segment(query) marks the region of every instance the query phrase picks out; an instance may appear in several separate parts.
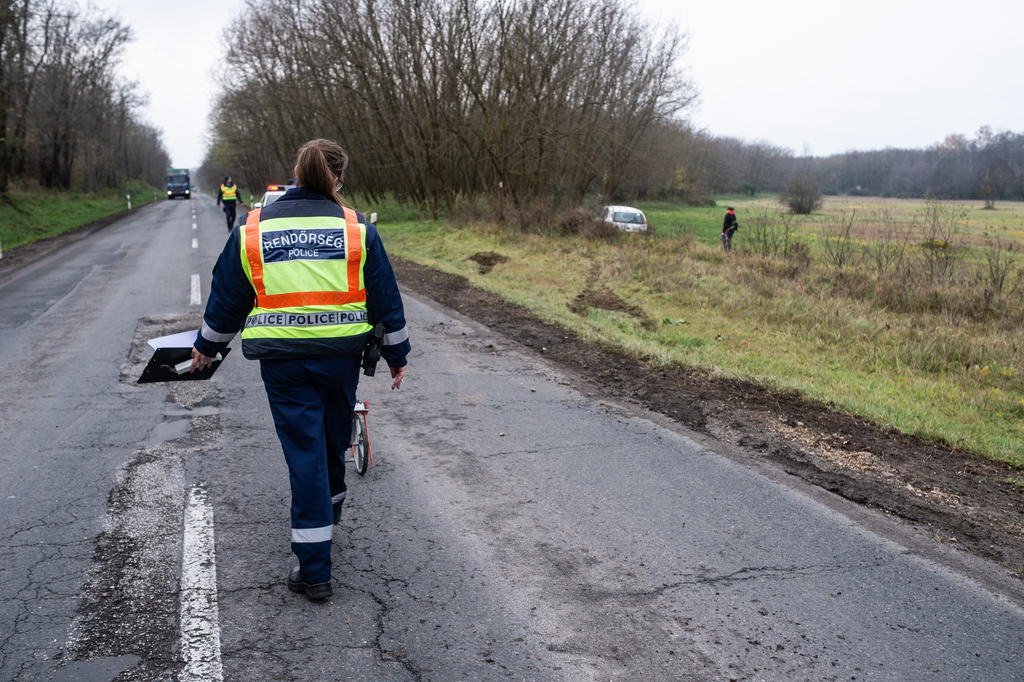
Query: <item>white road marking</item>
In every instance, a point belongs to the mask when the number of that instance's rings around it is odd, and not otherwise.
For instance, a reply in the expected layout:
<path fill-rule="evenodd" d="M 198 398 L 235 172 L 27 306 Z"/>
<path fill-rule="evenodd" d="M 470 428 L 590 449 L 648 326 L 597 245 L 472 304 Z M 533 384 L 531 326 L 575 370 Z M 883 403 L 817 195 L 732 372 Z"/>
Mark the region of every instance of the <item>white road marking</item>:
<path fill-rule="evenodd" d="M 178 676 L 179 682 L 222 682 L 223 676 L 220 648 L 219 617 L 217 595 L 214 533 L 212 509 L 207 500 L 205 489 L 195 485 L 189 492 L 189 498 L 184 513 L 184 532 L 181 583 L 181 650 L 184 666 Z"/>
<path fill-rule="evenodd" d="M 195 230 L 197 229 L 197 224 L 195 223 L 192 224 L 192 229 Z M 193 218 L 194 220 L 194 215 Z"/>
<path fill-rule="evenodd" d="M 197 238 L 193 238 L 192 241 L 192 248 L 194 248 L 194 249 L 198 248 L 198 240 Z"/>
<path fill-rule="evenodd" d="M 190 305 L 200 305 L 202 298 L 201 293 L 200 278 L 200 274 L 191 274 L 191 281 Z"/>

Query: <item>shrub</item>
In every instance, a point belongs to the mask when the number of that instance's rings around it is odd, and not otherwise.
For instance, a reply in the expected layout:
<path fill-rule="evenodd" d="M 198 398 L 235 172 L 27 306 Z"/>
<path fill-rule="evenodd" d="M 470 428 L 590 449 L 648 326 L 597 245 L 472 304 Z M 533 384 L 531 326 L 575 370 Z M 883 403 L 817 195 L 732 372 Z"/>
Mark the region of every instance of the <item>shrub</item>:
<path fill-rule="evenodd" d="M 827 220 L 820 225 L 820 240 L 826 263 L 838 270 L 854 264 L 857 255 L 855 251 L 852 230 L 856 214 L 856 208 L 852 213 L 848 218 L 845 209 L 840 213 L 837 221 Z"/>
<path fill-rule="evenodd" d="M 486 224 L 500 225 L 511 231 L 526 234 L 546 235 L 550 233 L 555 225 L 557 216 L 553 210 L 541 205 L 497 205 L 483 201 L 468 201 L 454 206 L 448 213 L 448 220 L 456 225 L 463 226 Z"/>
<path fill-rule="evenodd" d="M 498 218 L 497 214 L 490 205 L 484 202 L 476 200 L 469 200 L 471 201 L 459 202 L 450 208 L 447 215 L 448 220 L 454 224 L 464 227 L 474 224 L 486 222 L 497 222 Z"/>
<path fill-rule="evenodd" d="M 558 230 L 561 235 L 566 236 L 574 236 L 583 233 L 587 228 L 588 224 L 595 220 L 589 209 L 581 206 L 567 210 L 559 217 L 558 224 Z"/>
<path fill-rule="evenodd" d="M 584 226 L 584 230 L 580 233 L 587 239 L 612 240 L 619 238 L 622 233 L 614 224 L 601 220 L 593 220 Z"/>
<path fill-rule="evenodd" d="M 770 211 L 766 208 L 760 208 L 751 215 L 746 222 L 748 229 L 744 243 L 744 249 L 756 255 L 772 258 L 787 258 L 795 242 L 794 234 L 796 225 L 791 215 L 779 212 Z"/>
<path fill-rule="evenodd" d="M 566 211 L 559 217 L 557 225 L 559 233 L 564 236 L 581 236 L 587 239 L 599 239 L 608 240 L 617 238 L 620 233 L 615 225 L 593 217 L 589 209 L 582 207 L 577 207 Z"/>
<path fill-rule="evenodd" d="M 551 233 L 557 222 L 557 214 L 551 209 L 542 205 L 525 204 L 513 207 L 507 205 L 504 210 L 504 216 L 506 224 L 509 228 L 523 234 L 546 235 Z"/>
<path fill-rule="evenodd" d="M 822 199 L 816 183 L 806 174 L 800 174 L 788 182 L 784 191 L 779 197 L 779 201 L 790 209 L 792 213 L 800 215 L 808 215 L 822 206 Z"/>
<path fill-rule="evenodd" d="M 750 196 L 756 196 L 760 191 L 760 187 L 755 183 L 749 181 L 745 181 L 736 188 L 736 192 L 742 194 Z"/>

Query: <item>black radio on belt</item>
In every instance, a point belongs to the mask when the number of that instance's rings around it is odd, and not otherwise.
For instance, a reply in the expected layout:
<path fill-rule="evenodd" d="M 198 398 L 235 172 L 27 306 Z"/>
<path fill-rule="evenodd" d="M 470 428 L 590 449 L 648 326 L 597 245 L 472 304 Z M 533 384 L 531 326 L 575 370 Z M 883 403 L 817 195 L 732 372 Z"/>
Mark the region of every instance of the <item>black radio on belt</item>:
<path fill-rule="evenodd" d="M 384 332 L 384 324 L 378 323 L 373 329 L 362 356 L 362 366 L 365 376 L 374 377 L 376 366 L 380 358 Z"/>

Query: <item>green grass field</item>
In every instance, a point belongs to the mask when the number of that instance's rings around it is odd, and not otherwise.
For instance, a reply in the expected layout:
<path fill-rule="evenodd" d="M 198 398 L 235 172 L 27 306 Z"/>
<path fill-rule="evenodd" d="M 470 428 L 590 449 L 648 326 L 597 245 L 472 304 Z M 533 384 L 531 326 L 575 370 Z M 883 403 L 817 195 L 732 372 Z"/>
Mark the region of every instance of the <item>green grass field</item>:
<path fill-rule="evenodd" d="M 864 260 L 837 269 L 826 262 L 822 225 L 857 210 L 851 229 L 857 248 L 873 248 L 888 210 L 891 223 L 903 224 L 908 262 L 920 268 L 933 253 L 922 248 L 907 226 L 922 222 L 927 202 L 829 199 L 820 213 L 795 223 L 792 235 L 810 246 L 799 261 L 743 251 L 746 218 L 757 211 L 776 210 L 769 200 L 728 199 L 742 223 L 730 255 L 717 248 L 724 208 L 688 208 L 662 204 L 639 204 L 656 230 L 653 237 L 623 235 L 610 241 L 519 234 L 491 224 L 460 227 L 438 221 L 421 221 L 380 209 L 379 226 L 389 252 L 464 277 L 474 284 L 531 309 L 546 320 L 572 329 L 587 339 L 613 344 L 652 364 L 678 364 L 800 392 L 810 398 L 909 433 L 967 449 L 1024 467 L 1024 357 L 1021 256 L 1010 247 L 997 251 L 1007 261 L 1002 291 L 987 299 L 981 294 L 986 264 L 994 251 L 985 249 L 983 235 L 997 230 L 1011 247 L 1023 241 L 1024 204 L 998 203 L 996 211 L 969 210 L 957 228 L 964 245 L 938 253 L 955 259 L 961 278 L 930 287 L 876 271 Z M 587 287 L 610 291 L 642 315 L 591 308 L 581 317 L 568 307 Z M 469 256 L 493 250 L 511 258 L 483 276 Z"/>
<path fill-rule="evenodd" d="M 10 187 L 8 204 L 0 204 L 0 248 L 7 251 L 40 239 L 58 235 L 99 219 L 127 209 L 126 194 L 131 194 L 133 208 L 150 203 L 164 197 L 162 191 L 136 181 L 119 190 L 110 190 L 95 194 L 44 190 L 33 183 L 24 183 Z"/>
<path fill-rule="evenodd" d="M 726 206 L 734 206 L 741 228 L 734 243 L 740 245 L 752 216 L 762 211 L 778 211 L 779 206 L 775 197 L 767 196 L 757 197 L 732 196 L 718 199 L 716 207 L 689 208 L 662 202 L 640 202 L 635 205 L 645 212 L 651 225 L 659 236 L 670 237 L 689 231 L 700 241 L 711 246 L 717 246 Z M 795 217 L 796 237 L 815 243 L 823 225 L 837 222 L 843 217 L 854 217 L 853 233 L 856 238 L 870 240 L 878 237 L 886 212 L 896 224 L 909 225 L 922 217 L 926 202 L 919 199 L 889 199 L 877 197 L 825 197 L 822 209 L 809 216 Z M 968 212 L 963 222 L 965 238 L 975 245 L 982 243 L 984 233 L 999 234 L 1020 243 L 1024 243 L 1024 202 L 996 202 L 994 210 L 985 210 L 983 201 L 941 202 L 954 203 Z"/>

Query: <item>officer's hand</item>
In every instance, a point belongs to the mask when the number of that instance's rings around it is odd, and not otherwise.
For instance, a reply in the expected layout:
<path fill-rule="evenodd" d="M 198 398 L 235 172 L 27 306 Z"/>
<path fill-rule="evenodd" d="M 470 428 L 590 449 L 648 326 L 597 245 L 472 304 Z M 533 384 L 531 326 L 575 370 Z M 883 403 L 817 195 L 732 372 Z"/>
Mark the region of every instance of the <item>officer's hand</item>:
<path fill-rule="evenodd" d="M 192 363 L 189 370 L 190 374 L 195 372 L 197 369 L 202 370 L 212 365 L 214 358 L 201 354 L 198 350 L 193 347 L 191 353 Z"/>
<path fill-rule="evenodd" d="M 399 389 L 406 373 L 406 366 L 399 368 L 390 367 L 391 375 L 394 380 L 391 388 L 392 390 Z"/>

